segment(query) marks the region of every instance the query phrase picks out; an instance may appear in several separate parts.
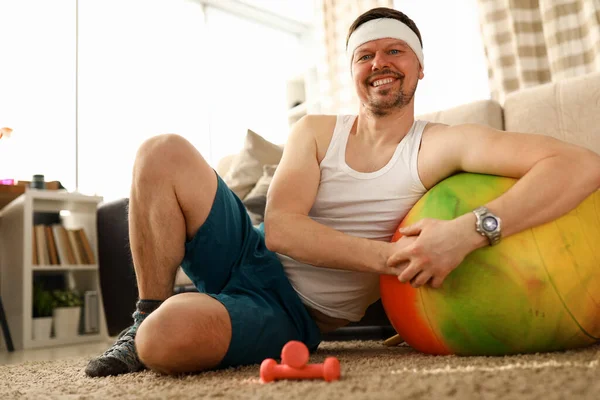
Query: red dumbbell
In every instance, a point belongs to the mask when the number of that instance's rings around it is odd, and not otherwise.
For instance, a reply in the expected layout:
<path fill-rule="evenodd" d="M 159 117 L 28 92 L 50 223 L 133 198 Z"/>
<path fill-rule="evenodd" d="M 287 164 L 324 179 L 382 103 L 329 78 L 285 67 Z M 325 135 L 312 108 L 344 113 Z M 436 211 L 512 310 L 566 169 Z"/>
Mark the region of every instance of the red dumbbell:
<path fill-rule="evenodd" d="M 340 364 L 338 359 L 334 357 L 327 357 L 323 364 L 308 364 L 309 356 L 308 348 L 301 342 L 297 341 L 289 341 L 283 348 L 281 354 L 282 365 L 280 365 L 273 359 L 266 359 L 261 363 L 260 372 L 261 382 L 266 383 L 281 379 L 323 379 L 328 382 L 340 379 Z"/>

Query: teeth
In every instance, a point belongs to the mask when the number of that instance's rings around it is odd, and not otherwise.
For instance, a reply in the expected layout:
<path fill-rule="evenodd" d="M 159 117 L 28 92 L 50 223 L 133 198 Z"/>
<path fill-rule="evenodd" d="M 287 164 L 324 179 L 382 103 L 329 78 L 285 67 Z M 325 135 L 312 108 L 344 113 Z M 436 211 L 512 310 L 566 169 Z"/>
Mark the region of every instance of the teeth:
<path fill-rule="evenodd" d="M 373 83 L 374 88 L 375 87 L 385 84 L 393 82 L 394 79 L 392 78 L 385 78 L 387 79 L 378 80 Z"/>

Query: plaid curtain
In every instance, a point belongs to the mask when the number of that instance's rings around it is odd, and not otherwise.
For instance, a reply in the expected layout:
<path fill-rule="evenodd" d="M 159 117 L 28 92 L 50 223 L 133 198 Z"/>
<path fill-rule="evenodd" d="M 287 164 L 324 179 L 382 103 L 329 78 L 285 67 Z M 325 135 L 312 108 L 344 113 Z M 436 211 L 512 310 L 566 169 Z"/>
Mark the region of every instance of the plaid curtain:
<path fill-rule="evenodd" d="M 478 0 L 481 28 L 488 64 L 488 72 L 492 97 L 502 103 L 509 92 L 544 83 L 581 75 L 600 70 L 600 0 Z"/>
<path fill-rule="evenodd" d="M 381 7 L 393 8 L 393 0 L 321 0 L 319 20 L 323 22 L 320 31 L 320 42 L 324 43 L 321 56 L 322 62 L 317 66 L 321 93 L 321 111 L 326 114 L 356 114 L 358 110 L 358 100 L 355 93 L 350 72 L 350 65 L 345 53 L 345 41 L 349 27 L 358 16 L 372 8 Z"/>

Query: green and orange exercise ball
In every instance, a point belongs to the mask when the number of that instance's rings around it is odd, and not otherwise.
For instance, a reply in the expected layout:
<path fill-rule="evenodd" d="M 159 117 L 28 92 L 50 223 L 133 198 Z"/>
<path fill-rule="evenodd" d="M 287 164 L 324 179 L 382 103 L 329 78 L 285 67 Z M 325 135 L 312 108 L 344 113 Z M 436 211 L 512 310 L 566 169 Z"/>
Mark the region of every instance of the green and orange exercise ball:
<path fill-rule="evenodd" d="M 408 283 L 400 283 L 395 276 L 382 276 L 380 283 L 382 302 L 391 323 L 400 336 L 415 349 L 431 354 L 484 355 L 502 355 L 563 350 L 587 346 L 600 340 L 600 191 L 596 191 L 570 212 L 553 221 L 504 238 L 498 245 L 485 247 L 472 252 L 445 280 L 441 288 L 436 289 L 426 285 L 414 290 Z M 469 212 L 501 195 L 515 183 L 516 179 L 469 173 L 460 173 L 446 179 L 435 186 L 422 197 L 402 221 L 401 226 L 406 226 L 424 218 L 451 219 Z M 393 240 L 399 240 L 400 234 L 396 233 Z"/>

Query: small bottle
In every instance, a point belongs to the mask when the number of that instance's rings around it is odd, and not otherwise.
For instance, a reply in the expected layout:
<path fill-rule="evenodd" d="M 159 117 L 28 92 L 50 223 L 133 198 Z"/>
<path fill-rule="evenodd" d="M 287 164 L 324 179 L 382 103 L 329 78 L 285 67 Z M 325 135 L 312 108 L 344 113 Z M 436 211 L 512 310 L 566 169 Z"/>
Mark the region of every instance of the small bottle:
<path fill-rule="evenodd" d="M 37 175 L 33 175 L 33 178 L 31 183 L 30 184 L 30 188 L 39 189 L 45 189 L 46 187 L 45 181 L 44 179 L 44 175 L 39 174 Z"/>

